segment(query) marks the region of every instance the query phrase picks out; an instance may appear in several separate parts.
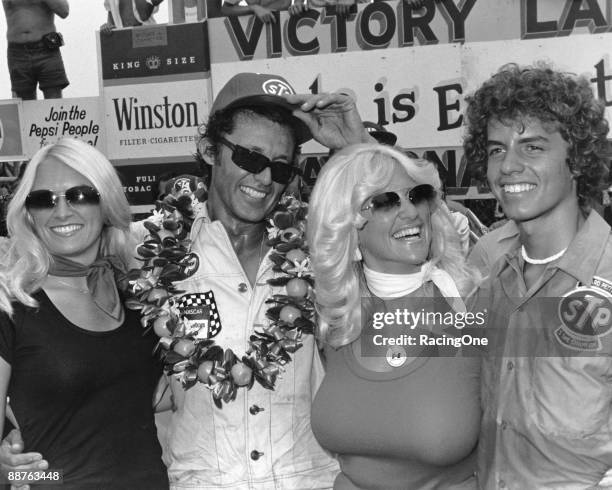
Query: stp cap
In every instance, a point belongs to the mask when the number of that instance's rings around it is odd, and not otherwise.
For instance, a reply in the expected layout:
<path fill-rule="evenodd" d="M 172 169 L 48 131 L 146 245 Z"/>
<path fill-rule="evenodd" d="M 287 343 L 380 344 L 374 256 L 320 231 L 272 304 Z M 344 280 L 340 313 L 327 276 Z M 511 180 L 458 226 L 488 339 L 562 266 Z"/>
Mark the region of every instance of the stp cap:
<path fill-rule="evenodd" d="M 288 103 L 281 95 L 295 94 L 293 87 L 282 77 L 277 75 L 253 73 L 239 73 L 231 78 L 218 93 L 211 108 L 211 115 L 220 110 L 249 106 L 265 106 L 274 105 L 288 110 L 290 114 L 298 106 Z M 312 138 L 310 131 L 304 122 L 292 116 L 298 145 Z"/>

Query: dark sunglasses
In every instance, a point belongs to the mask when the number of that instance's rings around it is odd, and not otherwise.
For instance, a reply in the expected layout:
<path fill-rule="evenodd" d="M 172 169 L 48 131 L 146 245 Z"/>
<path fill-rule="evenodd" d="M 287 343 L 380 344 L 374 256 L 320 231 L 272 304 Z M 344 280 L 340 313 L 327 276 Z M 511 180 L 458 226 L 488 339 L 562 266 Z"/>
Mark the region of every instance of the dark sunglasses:
<path fill-rule="evenodd" d="M 240 168 L 254 174 L 258 174 L 268 167 L 271 169 L 271 177 L 274 182 L 281 184 L 287 184 L 292 180 L 295 175 L 300 173 L 299 169 L 287 163 L 272 161 L 267 157 L 258 152 L 240 146 L 229 141 L 220 136 L 220 142 L 232 150 L 232 161 Z"/>
<path fill-rule="evenodd" d="M 25 203 L 27 209 L 51 209 L 56 206 L 60 197 L 63 196 L 70 206 L 87 205 L 95 205 L 100 203 L 100 194 L 95 188 L 83 185 L 69 188 L 63 193 L 56 193 L 50 190 L 37 190 L 30 192 L 26 198 Z"/>
<path fill-rule="evenodd" d="M 402 196 L 407 196 L 408 200 L 415 206 L 425 202 L 431 201 L 435 198 L 436 194 L 434 187 L 428 184 L 423 184 L 413 187 L 409 191 L 403 190 L 386 192 L 373 196 L 362 210 L 371 210 L 373 213 L 378 212 L 388 212 L 401 205 Z"/>

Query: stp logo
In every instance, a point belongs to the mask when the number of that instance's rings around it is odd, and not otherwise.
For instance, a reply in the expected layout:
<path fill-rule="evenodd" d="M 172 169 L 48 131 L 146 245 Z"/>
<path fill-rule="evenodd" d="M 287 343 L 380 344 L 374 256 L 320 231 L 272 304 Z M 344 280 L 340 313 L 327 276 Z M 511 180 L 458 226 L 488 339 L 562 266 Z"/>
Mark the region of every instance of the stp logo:
<path fill-rule="evenodd" d="M 192 276 L 199 268 L 199 258 L 196 253 L 192 252 L 187 255 L 179 262 L 182 267 L 182 271 L 185 278 Z"/>
<path fill-rule="evenodd" d="M 592 337 L 605 335 L 612 330 L 612 302 L 610 297 L 599 292 L 592 288 L 582 287 L 574 290 L 567 294 L 560 302 L 558 311 L 559 317 L 564 325 L 575 334 Z"/>
<path fill-rule="evenodd" d="M 265 82 L 262 87 L 263 91 L 270 95 L 279 95 L 294 94 L 293 90 L 286 82 L 276 79 L 272 79 Z"/>

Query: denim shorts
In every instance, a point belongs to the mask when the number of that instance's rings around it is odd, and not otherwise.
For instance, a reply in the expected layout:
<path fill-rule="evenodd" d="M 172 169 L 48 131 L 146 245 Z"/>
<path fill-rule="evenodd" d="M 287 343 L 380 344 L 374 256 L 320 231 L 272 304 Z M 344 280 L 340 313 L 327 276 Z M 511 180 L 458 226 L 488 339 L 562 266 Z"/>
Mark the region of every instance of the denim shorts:
<path fill-rule="evenodd" d="M 26 43 L 22 44 L 10 43 L 7 52 L 7 57 L 12 89 L 17 95 L 34 92 L 38 83 L 40 89 L 58 88 L 62 89 L 69 85 L 60 51 L 59 49 L 49 50 L 41 43 Z"/>

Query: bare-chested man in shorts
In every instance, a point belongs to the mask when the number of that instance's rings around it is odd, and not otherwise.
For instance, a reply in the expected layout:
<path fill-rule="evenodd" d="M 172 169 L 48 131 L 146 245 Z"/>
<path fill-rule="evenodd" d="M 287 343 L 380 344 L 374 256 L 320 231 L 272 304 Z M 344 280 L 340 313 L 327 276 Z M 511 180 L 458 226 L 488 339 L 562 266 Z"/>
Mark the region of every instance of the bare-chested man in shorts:
<path fill-rule="evenodd" d="M 63 43 L 60 35 L 56 31 L 54 20 L 55 15 L 66 18 L 69 12 L 68 0 L 2 0 L 7 22 L 7 35 L 8 45 L 7 56 L 13 96 L 28 100 L 36 99 L 36 89 L 38 85 L 45 98 L 61 98 L 63 89 L 69 84 L 65 71 L 59 48 Z"/>

